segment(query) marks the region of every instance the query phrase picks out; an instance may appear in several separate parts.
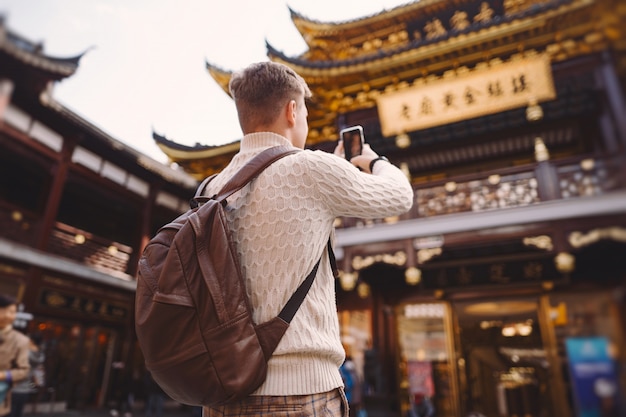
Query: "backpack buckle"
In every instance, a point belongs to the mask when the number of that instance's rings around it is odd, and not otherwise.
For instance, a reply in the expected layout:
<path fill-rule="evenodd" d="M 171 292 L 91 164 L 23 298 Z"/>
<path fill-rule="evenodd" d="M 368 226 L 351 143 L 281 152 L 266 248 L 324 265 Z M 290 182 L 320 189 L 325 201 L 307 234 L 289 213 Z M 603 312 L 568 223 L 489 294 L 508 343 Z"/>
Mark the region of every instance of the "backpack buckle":
<path fill-rule="evenodd" d="M 213 199 L 213 197 L 210 198 L 202 196 L 198 196 L 191 199 L 189 203 L 191 209 L 195 209 L 200 207 L 210 199 Z"/>

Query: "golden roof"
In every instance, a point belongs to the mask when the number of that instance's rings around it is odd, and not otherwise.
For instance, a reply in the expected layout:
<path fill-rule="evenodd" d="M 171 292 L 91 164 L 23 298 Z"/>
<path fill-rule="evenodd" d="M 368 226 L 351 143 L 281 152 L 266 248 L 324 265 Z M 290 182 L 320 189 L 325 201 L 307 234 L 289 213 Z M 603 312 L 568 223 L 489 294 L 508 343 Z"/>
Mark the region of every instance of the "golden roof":
<path fill-rule="evenodd" d="M 546 53 L 553 63 L 600 51 L 611 50 L 617 59 L 621 77 L 626 74 L 626 41 L 623 33 L 626 21 L 626 6 L 620 0 L 499 0 L 479 3 L 467 0 L 423 0 L 412 2 L 362 18 L 341 22 L 323 22 L 309 19 L 291 9 L 291 19 L 309 48 L 299 56 L 287 56 L 267 42 L 268 59 L 289 65 L 306 80 L 315 98 L 309 109 L 309 145 L 337 140 L 338 119 L 340 115 L 362 109 L 373 109 L 376 105 L 376 98 L 383 93 L 442 78 L 451 73 L 463 72 L 478 65 L 486 65 L 529 53 Z M 227 93 L 231 72 L 207 62 L 207 71 Z M 168 148 L 162 148 L 169 157 L 174 156 Z"/>

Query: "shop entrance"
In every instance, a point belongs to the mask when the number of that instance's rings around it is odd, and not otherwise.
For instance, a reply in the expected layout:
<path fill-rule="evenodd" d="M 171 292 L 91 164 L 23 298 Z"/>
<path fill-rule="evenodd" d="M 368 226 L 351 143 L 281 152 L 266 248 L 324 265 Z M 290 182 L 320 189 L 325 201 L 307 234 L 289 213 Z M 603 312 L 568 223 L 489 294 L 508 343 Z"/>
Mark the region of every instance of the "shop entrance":
<path fill-rule="evenodd" d="M 553 415 L 552 410 L 549 378 L 550 368 L 546 350 L 545 335 L 542 334 L 540 301 L 538 297 L 529 297 L 483 301 L 459 302 L 453 304 L 458 328 L 457 338 L 458 366 L 462 407 L 467 413 L 478 412 L 487 417 L 535 417 Z"/>
<path fill-rule="evenodd" d="M 46 374 L 46 386 L 44 390 L 34 397 L 32 407 L 40 411 L 57 411 L 65 409 L 82 409 L 101 405 L 106 394 L 106 381 L 110 379 L 109 372 L 111 366 L 113 350 L 117 342 L 117 332 L 97 326 L 83 326 L 76 324 L 55 321 L 35 320 L 29 326 L 29 332 L 37 332 L 42 333 L 46 358 L 45 364 Z"/>

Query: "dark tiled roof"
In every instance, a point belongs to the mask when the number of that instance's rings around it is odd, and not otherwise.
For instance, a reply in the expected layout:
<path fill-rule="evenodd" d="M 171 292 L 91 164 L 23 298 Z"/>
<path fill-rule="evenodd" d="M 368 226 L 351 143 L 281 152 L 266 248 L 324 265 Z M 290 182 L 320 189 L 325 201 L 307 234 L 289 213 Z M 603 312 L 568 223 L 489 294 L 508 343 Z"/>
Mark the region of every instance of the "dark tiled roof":
<path fill-rule="evenodd" d="M 404 9 L 413 5 L 417 5 L 421 0 L 413 0 L 396 6 L 391 9 L 385 9 L 379 12 L 374 13 L 369 15 L 363 16 L 357 18 L 339 21 L 322 21 L 310 18 L 298 12 L 292 8 L 288 6 L 290 14 L 292 20 L 298 19 L 309 22 L 318 24 L 322 24 L 339 25 L 349 23 L 362 21 L 366 20 L 382 15 L 386 14 L 393 10 Z"/>
<path fill-rule="evenodd" d="M 524 19 L 536 16 L 547 11 L 556 9 L 561 6 L 572 2 L 572 0 L 553 0 L 546 3 L 536 5 L 522 12 L 516 14 L 495 16 L 490 20 L 486 22 L 473 22 L 466 28 L 462 30 L 451 29 L 445 34 L 441 36 L 429 39 L 415 39 L 405 44 L 392 49 L 380 49 L 369 54 L 347 59 L 337 60 L 313 61 L 307 59 L 300 56 L 292 57 L 286 55 L 274 47 L 266 41 L 267 56 L 271 58 L 274 57 L 286 62 L 303 67 L 318 69 L 324 69 L 342 67 L 348 67 L 371 62 L 412 50 L 444 41 L 459 35 L 480 31 L 480 30 L 516 20 Z"/>
<path fill-rule="evenodd" d="M 43 54 L 43 44 L 33 42 L 11 31 L 5 24 L 4 17 L 0 16 L 0 53 L 4 53 L 26 65 L 44 72 L 51 80 L 59 80 L 65 78 L 74 74 L 78 67 L 80 59 L 83 57 L 86 51 L 76 56 L 64 58 L 53 57 Z"/>

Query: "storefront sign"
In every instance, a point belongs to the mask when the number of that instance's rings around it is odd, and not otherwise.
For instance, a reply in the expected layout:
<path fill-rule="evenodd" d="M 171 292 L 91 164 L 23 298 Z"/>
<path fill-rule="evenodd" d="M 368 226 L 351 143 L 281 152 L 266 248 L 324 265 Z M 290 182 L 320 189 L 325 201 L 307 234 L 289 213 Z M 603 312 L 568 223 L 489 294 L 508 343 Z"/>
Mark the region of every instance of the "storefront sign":
<path fill-rule="evenodd" d="M 553 281 L 556 276 L 562 276 L 556 271 L 553 259 L 549 258 L 529 260 L 512 260 L 500 262 L 428 269 L 424 268 L 422 272 L 422 285 L 427 289 L 465 288 L 475 286 L 487 286 L 491 285 L 540 283 L 548 280 Z M 436 264 L 430 264 L 433 268 Z"/>
<path fill-rule="evenodd" d="M 118 319 L 125 319 L 129 313 L 128 308 L 119 305 L 115 305 L 109 302 L 90 298 L 75 294 L 71 294 L 49 289 L 43 289 L 40 294 L 40 304 L 49 308 L 60 309 L 69 312 L 86 315 L 97 316 L 101 318 Z"/>
<path fill-rule="evenodd" d="M 383 136 L 390 136 L 503 111 L 527 106 L 531 103 L 554 99 L 556 95 L 551 72 L 549 56 L 539 56 L 493 65 L 485 69 L 474 70 L 448 78 L 413 86 L 409 88 L 380 95 L 377 101 L 379 115 Z"/>
<path fill-rule="evenodd" d="M 609 356 L 609 341 L 603 337 L 566 338 L 565 342 L 574 390 L 577 417 L 597 417 L 617 415 L 617 388 L 618 384 L 614 360 Z"/>

